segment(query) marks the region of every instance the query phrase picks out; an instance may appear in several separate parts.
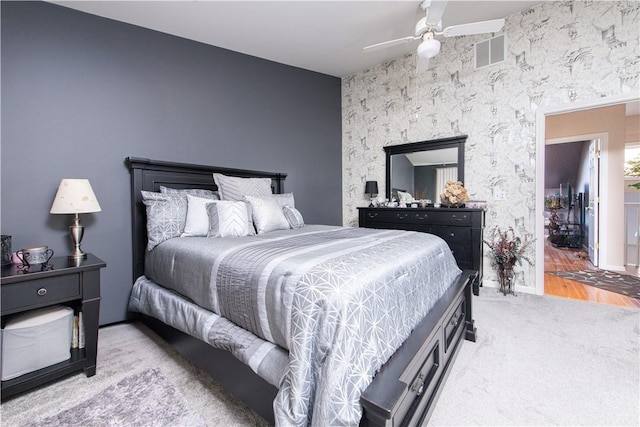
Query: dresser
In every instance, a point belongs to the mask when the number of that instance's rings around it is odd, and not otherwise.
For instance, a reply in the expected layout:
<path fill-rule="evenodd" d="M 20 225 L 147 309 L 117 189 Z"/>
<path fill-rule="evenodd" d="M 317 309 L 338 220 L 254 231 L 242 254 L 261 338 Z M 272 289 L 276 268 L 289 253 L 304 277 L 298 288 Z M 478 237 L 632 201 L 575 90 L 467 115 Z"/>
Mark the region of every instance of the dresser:
<path fill-rule="evenodd" d="M 100 300 L 100 270 L 107 265 L 104 261 L 89 253 L 86 259 L 72 260 L 65 256 L 51 258 L 47 268 L 43 269 L 38 265 L 22 271 L 15 265 L 3 266 L 1 276 L 1 308 L 2 324 L 14 314 L 21 313 L 40 308 L 56 305 L 62 305 L 70 307 L 77 311 L 82 311 L 84 323 L 85 348 L 75 348 L 71 350 L 71 358 L 63 362 L 40 369 L 1 383 L 1 400 L 82 370 L 88 377 L 96 374 L 96 366 Z"/>
<path fill-rule="evenodd" d="M 458 208 L 376 208 L 360 207 L 359 212 L 359 226 L 368 228 L 409 230 L 430 233 L 443 238 L 449 245 L 460 269 L 465 270 L 474 270 L 478 272 L 477 278 L 473 285 L 473 291 L 475 295 L 479 295 L 479 288 L 482 284 L 483 274 L 483 232 L 485 221 L 485 213 L 484 209 Z"/>

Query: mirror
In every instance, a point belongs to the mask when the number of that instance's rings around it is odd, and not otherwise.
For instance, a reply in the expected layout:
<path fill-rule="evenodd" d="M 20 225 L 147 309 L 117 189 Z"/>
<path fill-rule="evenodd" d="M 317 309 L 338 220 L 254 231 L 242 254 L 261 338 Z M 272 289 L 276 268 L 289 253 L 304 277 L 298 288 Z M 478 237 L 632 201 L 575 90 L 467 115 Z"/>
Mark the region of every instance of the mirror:
<path fill-rule="evenodd" d="M 433 202 L 439 202 L 439 195 L 444 189 L 444 183 L 448 180 L 455 180 L 464 181 L 464 145 L 468 136 L 464 135 L 455 137 L 383 147 L 386 153 L 386 198 L 399 200 L 398 191 L 409 193 L 416 200 L 429 199 Z"/>

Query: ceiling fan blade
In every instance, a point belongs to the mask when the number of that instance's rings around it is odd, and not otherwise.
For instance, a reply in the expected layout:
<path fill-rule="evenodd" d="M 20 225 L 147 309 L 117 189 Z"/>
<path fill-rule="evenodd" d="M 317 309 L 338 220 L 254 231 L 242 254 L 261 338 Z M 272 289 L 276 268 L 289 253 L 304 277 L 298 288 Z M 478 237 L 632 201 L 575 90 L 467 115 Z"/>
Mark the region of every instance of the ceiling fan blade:
<path fill-rule="evenodd" d="M 479 22 L 457 25 L 448 27 L 443 30 L 442 34 L 446 37 L 469 35 L 498 32 L 502 29 L 505 23 L 505 19 L 497 19 L 495 20 L 483 21 Z"/>
<path fill-rule="evenodd" d="M 427 21 L 430 25 L 434 26 L 438 25 L 441 20 L 448 2 L 447 0 L 425 0 L 422 5 L 423 8 L 428 8 L 427 13 Z"/>
<path fill-rule="evenodd" d="M 365 51 L 370 51 L 402 44 L 417 40 L 421 37 L 411 36 L 401 38 L 387 41 L 367 46 L 362 49 Z"/>

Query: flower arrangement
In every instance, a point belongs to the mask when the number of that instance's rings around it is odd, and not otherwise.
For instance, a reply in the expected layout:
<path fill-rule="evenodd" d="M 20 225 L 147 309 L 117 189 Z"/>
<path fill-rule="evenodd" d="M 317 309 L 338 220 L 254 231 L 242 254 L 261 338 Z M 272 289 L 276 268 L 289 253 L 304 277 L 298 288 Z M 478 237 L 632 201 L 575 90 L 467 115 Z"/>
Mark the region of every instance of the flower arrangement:
<path fill-rule="evenodd" d="M 517 237 L 513 228 L 509 226 L 504 232 L 496 225 L 489 234 L 490 238 L 483 241 L 489 248 L 493 257 L 494 264 L 502 268 L 513 268 L 514 264 L 522 265 L 522 260 L 526 261 L 531 265 L 535 264 L 525 253 L 528 247 L 536 240 L 527 235 L 524 239 Z"/>
<path fill-rule="evenodd" d="M 446 181 L 445 186 L 444 192 L 440 194 L 440 198 L 443 204 L 450 205 L 460 205 L 465 203 L 469 198 L 467 191 L 464 187 L 462 181 Z"/>
<path fill-rule="evenodd" d="M 550 195 L 545 197 L 545 208 L 550 209 L 559 209 L 563 208 L 567 206 L 569 201 L 567 196 L 562 196 L 558 194 Z"/>

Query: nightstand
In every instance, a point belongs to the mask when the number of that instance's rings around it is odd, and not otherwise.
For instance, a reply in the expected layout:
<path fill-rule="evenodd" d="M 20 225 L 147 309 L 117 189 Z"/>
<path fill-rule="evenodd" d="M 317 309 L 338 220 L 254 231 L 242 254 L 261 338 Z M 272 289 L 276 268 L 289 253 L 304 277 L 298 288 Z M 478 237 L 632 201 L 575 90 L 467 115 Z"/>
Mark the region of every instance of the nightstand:
<path fill-rule="evenodd" d="M 1 306 L 2 326 L 11 315 L 54 305 L 65 305 L 82 311 L 84 324 L 85 349 L 71 349 L 71 359 L 23 375 L 13 379 L 1 382 L 1 399 L 9 397 L 78 371 L 84 371 L 88 377 L 96 374 L 96 364 L 100 301 L 100 269 L 106 267 L 106 263 L 92 254 L 88 254 L 87 258 L 76 261 L 70 260 L 67 256 L 55 257 L 50 260 L 48 269 L 43 271 L 39 265 L 31 267 L 27 272 L 20 271 L 16 265 L 3 266 L 1 273 Z"/>

